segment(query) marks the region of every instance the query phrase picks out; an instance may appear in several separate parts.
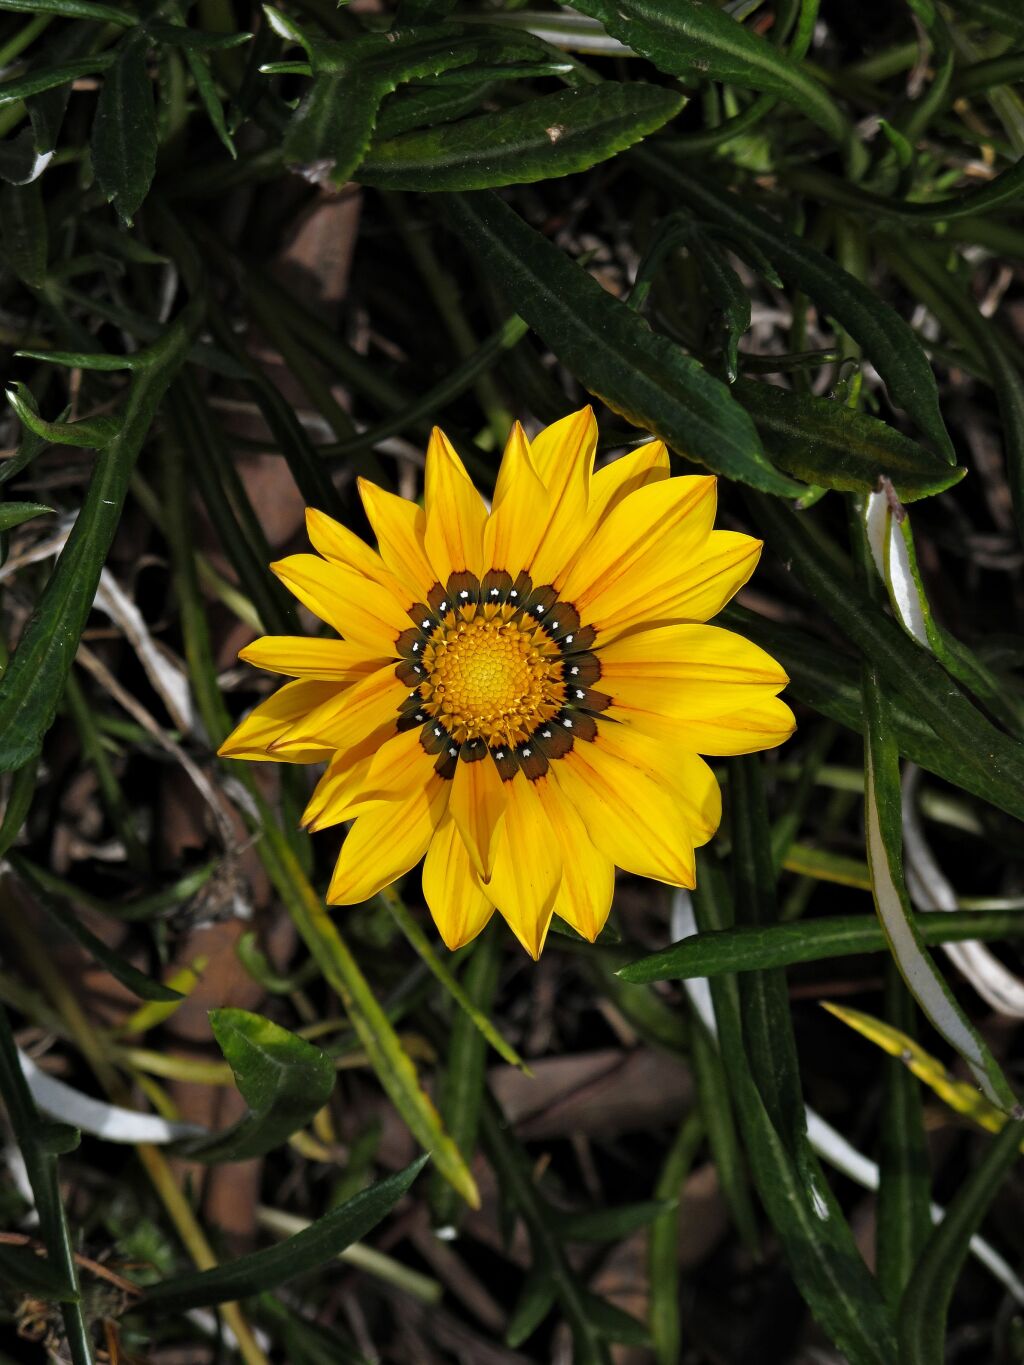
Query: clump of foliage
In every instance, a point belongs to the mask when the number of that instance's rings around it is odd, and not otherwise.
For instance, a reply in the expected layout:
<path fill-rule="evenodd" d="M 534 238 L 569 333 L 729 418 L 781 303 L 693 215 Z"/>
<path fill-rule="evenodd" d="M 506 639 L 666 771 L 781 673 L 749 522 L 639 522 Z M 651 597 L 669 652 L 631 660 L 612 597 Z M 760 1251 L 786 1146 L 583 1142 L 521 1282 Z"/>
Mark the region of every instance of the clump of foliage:
<path fill-rule="evenodd" d="M 1012 1046 L 1024 1003 L 1017 942 L 1024 931 L 1024 635 L 1024 354 L 1021 350 L 1024 16 L 1016 1 L 582 0 L 573 11 L 510 0 L 244 3 L 240 0 L 0 0 L 0 334 L 9 399 L 0 466 L 0 1082 L 7 1136 L 0 1179 L 2 1358 L 107 1361 L 678 1361 L 1014 1362 L 1024 1358 L 1019 1073 Z M 298 633 L 294 606 L 265 567 L 297 538 L 303 503 L 365 532 L 356 474 L 416 498 L 424 439 L 439 420 L 486 489 L 513 417 L 535 429 L 590 400 L 599 406 L 603 454 L 662 437 L 678 471 L 715 472 L 725 524 L 763 537 L 768 550 L 749 592 L 722 619 L 784 663 L 800 729 L 780 752 L 716 762 L 728 809 L 692 896 L 621 877 L 610 926 L 594 946 L 556 934 L 536 967 L 492 927 L 453 957 L 428 930 L 415 877 L 359 908 L 328 914 L 322 897 L 338 842 L 298 832 L 306 771 L 218 762 L 215 749 L 263 685 L 233 657 L 256 632 Z"/>

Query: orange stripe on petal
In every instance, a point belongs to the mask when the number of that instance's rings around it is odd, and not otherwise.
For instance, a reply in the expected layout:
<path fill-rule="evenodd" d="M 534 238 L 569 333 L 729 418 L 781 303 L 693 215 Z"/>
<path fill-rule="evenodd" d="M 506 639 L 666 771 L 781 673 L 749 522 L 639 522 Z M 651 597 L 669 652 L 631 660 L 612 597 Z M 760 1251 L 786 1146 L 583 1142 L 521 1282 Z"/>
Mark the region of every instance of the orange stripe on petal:
<path fill-rule="evenodd" d="M 650 584 L 679 573 L 680 566 L 697 557 L 712 528 L 716 509 L 716 480 L 710 476 L 690 476 L 647 484 L 619 502 L 584 548 L 559 588 L 562 595 L 576 606 L 586 620 L 595 624 L 645 596 Z"/>
<path fill-rule="evenodd" d="M 269 746 L 279 739 L 301 719 L 324 704 L 338 699 L 347 688 L 337 683 L 302 679 L 285 684 L 248 714 L 218 749 L 219 756 L 228 758 L 281 761 L 279 756 L 269 752 Z M 315 762 L 329 754 L 328 746 L 313 744 L 305 746 L 308 756 L 291 758 L 287 761 Z"/>
<path fill-rule="evenodd" d="M 560 846 L 562 854 L 563 875 L 554 905 L 554 913 L 567 922 L 585 938 L 593 943 L 604 926 L 611 908 L 614 890 L 614 866 L 611 860 L 594 846 L 583 820 L 554 782 L 545 777 L 534 784 L 534 788 Z"/>
<path fill-rule="evenodd" d="M 578 810 L 596 846 L 619 866 L 630 872 L 677 886 L 694 887 L 695 881 L 693 846 L 684 811 L 673 793 L 629 763 L 600 747 L 600 727 L 598 741 L 579 744 L 548 772 Z"/>
<path fill-rule="evenodd" d="M 284 753 L 288 744 L 300 745 L 311 740 L 333 750 L 341 750 L 360 744 L 386 729 L 394 733 L 398 718 L 399 708 L 410 692 L 395 676 L 393 666 L 386 666 L 312 711 L 291 727 L 279 743 L 278 748 Z"/>
<path fill-rule="evenodd" d="M 310 541 L 319 554 L 328 560 L 363 576 L 385 588 L 405 606 L 411 605 L 417 596 L 400 582 L 383 561 L 382 557 L 346 526 L 319 510 L 306 508 L 306 528 Z"/>
<path fill-rule="evenodd" d="M 485 505 L 469 477 L 460 458 L 440 429 L 434 427 L 428 447 L 425 471 L 425 498 L 426 518 L 424 536 L 425 551 L 438 581 L 444 585 L 451 573 L 468 571 L 480 576 L 483 565 L 483 532 L 487 514 Z"/>
<path fill-rule="evenodd" d="M 391 493 L 361 477 L 357 482 L 366 515 L 377 538 L 381 556 L 396 577 L 413 590 L 417 600 L 424 600 L 437 578 L 423 546 L 427 515 L 416 503 Z"/>
<path fill-rule="evenodd" d="M 270 568 L 302 603 L 347 639 L 361 645 L 374 654 L 395 657 L 395 643 L 399 634 L 408 627 L 409 621 L 402 604 L 390 590 L 354 571 L 311 554 L 297 554 L 271 564 Z"/>
<path fill-rule="evenodd" d="M 506 446 L 497 479 L 492 509 L 484 529 L 484 559 L 486 567 L 509 572 L 513 578 L 522 570 L 530 568 L 548 522 L 550 496 L 534 466 L 527 440 L 520 424 L 516 421 Z"/>
<path fill-rule="evenodd" d="M 357 817 L 345 840 L 326 895 L 328 904 L 356 904 L 365 901 L 412 868 L 425 853 L 444 814 L 448 797 L 448 783 L 434 775 L 424 787 L 417 790 L 404 801 L 380 803 Z"/>
<path fill-rule="evenodd" d="M 485 879 L 491 875 L 495 834 L 507 803 L 507 788 L 488 752 L 476 762 L 457 761 L 449 803 L 449 813 L 457 825 L 464 844 L 478 874 Z"/>
<path fill-rule="evenodd" d="M 453 818 L 448 814 L 441 822 L 430 844 L 424 861 L 422 877 L 423 894 L 439 933 L 446 946 L 453 951 L 463 946 L 478 935 L 493 915 L 495 909 L 482 890 L 474 867 Z"/>
<path fill-rule="evenodd" d="M 385 658 L 371 656 L 363 646 L 346 641 L 298 636 L 268 636 L 254 641 L 239 651 L 238 658 L 256 667 L 297 678 L 307 678 L 341 682 L 355 682 L 387 663 Z"/>
<path fill-rule="evenodd" d="M 495 841 L 492 876 L 483 888 L 525 949 L 535 959 L 539 958 L 545 941 L 562 877 L 562 858 L 561 849 L 532 785 L 520 772 L 507 786 L 508 797 L 506 809 Z"/>
<path fill-rule="evenodd" d="M 715 716 L 683 717 L 616 704 L 605 713 L 609 718 L 626 722 L 633 729 L 641 730 L 657 744 L 683 748 L 692 752 L 714 756 L 730 756 L 761 751 L 778 746 L 787 740 L 796 728 L 795 718 L 787 704 L 777 697 L 768 697 L 732 713 Z"/>

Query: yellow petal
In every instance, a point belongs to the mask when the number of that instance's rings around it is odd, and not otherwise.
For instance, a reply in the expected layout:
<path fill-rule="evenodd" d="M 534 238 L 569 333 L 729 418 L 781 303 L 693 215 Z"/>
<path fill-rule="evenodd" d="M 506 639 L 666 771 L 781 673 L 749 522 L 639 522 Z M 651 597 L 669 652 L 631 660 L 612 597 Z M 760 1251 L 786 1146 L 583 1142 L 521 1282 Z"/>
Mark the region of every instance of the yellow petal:
<path fill-rule="evenodd" d="M 600 745 L 600 732 L 609 727 L 601 725 L 598 740 L 591 743 L 578 742 L 572 751 L 550 768 L 549 774 L 580 814 L 596 846 L 626 871 L 678 886 L 692 887 L 696 884 L 693 847 L 684 810 L 673 791 Z"/>
<path fill-rule="evenodd" d="M 301 826 L 313 832 L 335 825 L 348 818 L 347 811 L 356 793 L 364 781 L 376 748 L 372 742 L 366 743 L 334 754 L 327 768 L 314 789 L 300 820 Z"/>
<path fill-rule="evenodd" d="M 599 766 L 607 759 L 626 764 L 672 797 L 683 817 L 686 839 L 695 846 L 702 846 L 715 833 L 720 823 L 722 808 L 720 789 L 711 769 L 704 759 L 676 742 L 668 743 L 652 737 L 633 724 L 603 724 L 599 728 L 597 740 L 585 750 Z"/>
<path fill-rule="evenodd" d="M 549 519 L 550 497 L 534 466 L 527 440 L 520 424 L 516 422 L 508 440 L 499 470 L 491 512 L 484 529 L 484 561 L 487 567 L 507 571 L 514 577 L 522 570 L 530 568 Z"/>
<path fill-rule="evenodd" d="M 508 801 L 495 841 L 492 876 L 483 889 L 533 959 L 539 958 L 549 927 L 554 904 L 562 879 L 561 850 L 533 786 L 520 771 L 507 785 Z"/>
<path fill-rule="evenodd" d="M 634 631 L 600 648 L 601 690 L 613 697 L 616 707 L 682 717 L 719 716 L 762 701 L 785 686 L 789 679 L 779 664 L 767 653 L 734 632 L 702 624 L 682 624 Z"/>
<path fill-rule="evenodd" d="M 434 759 L 424 751 L 419 741 L 419 730 L 415 729 L 396 734 L 386 735 L 382 743 L 378 738 L 379 732 L 358 745 L 337 755 L 319 784 L 303 815 L 303 823 L 313 832 L 355 817 L 380 802 L 404 800 L 417 789 L 425 787 L 434 774 Z"/>
<path fill-rule="evenodd" d="M 651 441 L 621 456 L 596 472 L 592 481 L 588 518 L 595 528 L 616 506 L 633 492 L 652 483 L 663 481 L 669 477 L 670 469 L 668 451 L 662 441 Z"/>
<path fill-rule="evenodd" d="M 613 705 L 605 714 L 610 718 L 627 722 L 632 728 L 641 730 L 659 743 L 713 756 L 735 755 L 756 752 L 775 747 L 789 738 L 796 728 L 795 719 L 789 707 L 777 696 L 760 700 L 732 713 L 716 716 L 683 717 Z"/>
<path fill-rule="evenodd" d="M 690 565 L 682 566 L 679 574 L 652 586 L 647 612 L 648 624 L 656 624 L 673 620 L 703 622 L 715 616 L 747 581 L 757 566 L 762 547 L 761 541 L 741 533 L 724 530 L 713 530 L 699 555 Z M 616 629 L 626 624 L 627 618 L 624 613 L 615 621 Z"/>
<path fill-rule="evenodd" d="M 426 514 L 416 503 L 391 493 L 360 477 L 357 482 L 366 515 L 377 538 L 381 556 L 386 564 L 398 578 L 415 591 L 416 600 L 424 600 L 437 578 L 424 549 Z"/>
<path fill-rule="evenodd" d="M 596 626 L 645 600 L 653 584 L 674 576 L 700 554 L 713 525 L 716 507 L 716 480 L 710 476 L 692 476 L 655 482 L 637 490 L 617 504 L 585 547 L 560 586 L 561 595 L 576 606 L 584 620 Z"/>
<path fill-rule="evenodd" d="M 542 540 L 534 557 L 530 571 L 535 584 L 551 583 L 588 533 L 587 511 L 591 495 L 591 480 L 597 441 L 597 426 L 592 410 L 589 406 L 543 429 L 530 445 L 533 464 L 548 491 L 549 510 Z"/>
<path fill-rule="evenodd" d="M 494 908 L 481 889 L 478 878 L 455 822 L 449 813 L 442 820 L 428 848 L 423 867 L 422 880 L 424 897 L 444 944 L 453 951 L 468 943 L 480 933 L 492 916 Z"/>
<path fill-rule="evenodd" d="M 409 694 L 409 689 L 396 678 L 393 666 L 386 666 L 323 703 L 296 721 L 283 732 L 275 747 L 278 752 L 287 754 L 289 745 L 300 746 L 310 741 L 332 750 L 347 749 L 381 733 L 386 729 L 391 733 L 395 733 L 400 707 Z"/>
<path fill-rule="evenodd" d="M 449 804 L 449 814 L 455 822 L 477 873 L 485 879 L 491 875 L 494 840 L 497 828 L 507 802 L 506 788 L 488 752 L 476 762 L 457 761 Z"/>
<path fill-rule="evenodd" d="M 363 646 L 345 641 L 298 636 L 268 636 L 254 641 L 239 651 L 239 658 L 255 666 L 269 671 L 294 677 L 346 682 L 354 682 L 383 666 L 387 659 L 370 656 Z"/>
<path fill-rule="evenodd" d="M 400 582 L 385 563 L 382 557 L 346 526 L 318 510 L 306 508 L 306 532 L 314 548 L 326 559 L 373 581 L 386 589 L 406 608 L 416 600 L 417 594 Z"/>
<path fill-rule="evenodd" d="M 468 571 L 480 576 L 483 566 L 483 531 L 487 514 L 485 504 L 469 478 L 460 458 L 440 429 L 434 427 L 428 447 L 425 471 L 425 498 L 426 518 L 424 536 L 425 551 L 438 580 L 443 586 L 452 573 Z"/>
<path fill-rule="evenodd" d="M 338 698 L 347 689 L 335 682 L 302 679 L 285 684 L 270 697 L 253 708 L 218 749 L 219 756 L 230 758 L 281 761 L 281 756 L 268 751 L 268 746 L 276 741 L 297 722 L 324 703 Z M 330 751 L 329 746 L 312 742 L 286 760 L 294 762 L 315 762 L 327 757 Z"/>
<path fill-rule="evenodd" d="M 424 787 L 418 789 L 404 801 L 382 803 L 371 808 L 357 818 L 346 836 L 327 893 L 328 904 L 355 904 L 365 901 L 412 868 L 425 853 L 445 811 L 450 783 L 434 775 Z"/>
<path fill-rule="evenodd" d="M 609 858 L 595 847 L 580 816 L 555 783 L 545 777 L 535 783 L 534 788 L 561 849 L 563 872 L 562 879 L 554 904 L 554 913 L 567 922 L 589 941 L 594 942 L 606 922 L 612 903 L 614 888 L 614 865 Z"/>
<path fill-rule="evenodd" d="M 300 601 L 348 640 L 362 645 L 373 654 L 394 657 L 396 639 L 410 624 L 403 605 L 390 590 L 350 569 L 309 554 L 296 554 L 272 564 L 271 569 Z"/>

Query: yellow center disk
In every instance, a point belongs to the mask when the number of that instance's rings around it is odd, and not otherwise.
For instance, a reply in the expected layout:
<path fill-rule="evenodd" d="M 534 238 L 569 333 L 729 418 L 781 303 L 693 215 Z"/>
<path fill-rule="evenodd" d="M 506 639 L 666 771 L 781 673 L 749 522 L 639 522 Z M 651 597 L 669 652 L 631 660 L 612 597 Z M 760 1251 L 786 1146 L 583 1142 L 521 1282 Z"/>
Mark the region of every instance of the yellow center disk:
<path fill-rule="evenodd" d="M 434 718 L 439 718 L 456 743 L 482 738 L 489 746 L 514 746 L 526 740 L 539 725 L 559 713 L 564 701 L 562 658 L 557 644 L 528 616 L 485 615 L 483 609 L 469 608 L 450 614 L 433 631 L 423 653 L 425 679 L 420 688 L 425 710 Z"/>

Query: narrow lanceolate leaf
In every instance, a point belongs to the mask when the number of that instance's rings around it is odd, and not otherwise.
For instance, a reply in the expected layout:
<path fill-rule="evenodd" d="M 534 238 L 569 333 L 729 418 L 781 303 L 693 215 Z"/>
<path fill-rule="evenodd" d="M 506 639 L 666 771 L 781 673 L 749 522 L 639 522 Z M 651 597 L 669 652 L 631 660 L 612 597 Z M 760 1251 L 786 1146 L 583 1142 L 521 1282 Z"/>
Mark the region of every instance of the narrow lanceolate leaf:
<path fill-rule="evenodd" d="M 585 170 L 636 143 L 675 116 L 685 102 L 675 91 L 639 82 L 620 84 L 608 82 L 596 87 L 569 89 L 530 100 L 524 105 L 413 133 L 374 144 L 359 169 L 357 178 L 365 183 L 393 189 L 420 191 L 480 189 L 548 179 Z"/>
<path fill-rule="evenodd" d="M 967 1256 L 971 1241 L 986 1213 L 1004 1184 L 1005 1177 L 1017 1160 L 1021 1141 L 1024 1136 L 1024 1123 L 1019 1117 L 1007 1124 L 999 1136 L 992 1141 L 977 1167 L 961 1185 L 940 1223 L 932 1231 L 901 1301 L 898 1322 L 900 1365 L 942 1365 L 948 1358 L 946 1351 L 946 1317 L 957 1279 Z"/>
<path fill-rule="evenodd" d="M 83 76 L 96 74 L 110 66 L 113 60 L 112 54 L 98 54 L 67 62 L 58 66 L 40 68 L 22 76 L 0 83 L 0 107 L 71 83 Z"/>
<path fill-rule="evenodd" d="M 883 928 L 872 915 L 846 915 L 790 924 L 746 926 L 692 935 L 663 950 L 632 962 L 619 970 L 620 979 L 637 985 L 662 980 L 682 980 L 883 951 L 888 947 Z M 915 924 L 926 945 L 973 940 L 993 941 L 1024 936 L 1024 914 L 1011 910 L 989 911 L 953 911 L 942 915 L 926 914 L 915 916 Z"/>
<path fill-rule="evenodd" d="M 877 673 L 871 665 L 864 665 L 865 730 L 865 821 L 868 859 L 876 908 L 894 957 L 910 991 L 931 1023 L 967 1064 L 975 1080 L 990 1101 L 1009 1112 L 1016 1108 L 1017 1100 L 994 1056 L 958 1003 L 927 950 L 917 928 L 904 881 L 902 851 L 902 812 L 898 750 L 891 730 Z"/>
<path fill-rule="evenodd" d="M 198 305 L 190 305 L 147 353 L 148 365 L 134 376 L 115 436 L 100 453 L 81 511 L 7 670 L 0 681 L 0 772 L 20 768 L 39 752 L 45 734 L 53 720 L 94 597 L 105 558 L 115 534 L 134 465 L 166 387 L 184 359 L 199 320 Z"/>
<path fill-rule="evenodd" d="M 71 423 L 60 420 L 51 422 L 41 418 L 34 396 L 26 386 L 16 381 L 10 385 L 6 394 L 8 401 L 27 430 L 45 442 L 99 450 L 109 445 L 117 434 L 119 427 L 118 419 L 104 416 L 84 419 Z"/>
<path fill-rule="evenodd" d="M 167 1311 L 178 1311 L 246 1298 L 327 1264 L 348 1246 L 362 1238 L 385 1217 L 411 1186 L 429 1156 L 424 1154 L 401 1172 L 373 1185 L 280 1244 L 256 1252 L 216 1268 L 167 1280 L 146 1289 L 144 1302 Z"/>
<path fill-rule="evenodd" d="M 38 181 L 22 185 L 4 185 L 0 192 L 0 231 L 4 255 L 9 266 L 17 277 L 30 286 L 39 287 L 45 282 L 47 273 L 48 245 L 47 219 Z"/>
<path fill-rule="evenodd" d="M 952 1110 L 990 1132 L 1000 1132 L 1008 1120 L 1005 1111 L 985 1098 L 974 1084 L 955 1078 L 943 1063 L 927 1051 L 909 1033 L 871 1015 L 849 1007 L 823 1001 L 823 1007 L 836 1017 L 900 1062 Z"/>
<path fill-rule="evenodd" d="M 883 1098 L 880 1116 L 879 1187 L 876 1235 L 876 1262 L 882 1291 L 891 1308 L 896 1308 L 931 1228 L 929 1159 L 921 1088 L 901 1056 L 890 1056 L 884 1067 Z M 916 1030 L 914 1001 L 907 991 L 893 960 L 886 962 L 886 1011 L 891 1025 L 906 1034 Z"/>
<path fill-rule="evenodd" d="M 259 806 L 264 834 L 259 844 L 269 873 L 309 951 L 341 999 L 380 1082 L 418 1142 L 431 1153 L 436 1167 L 471 1207 L 479 1207 L 479 1191 L 467 1163 L 441 1121 L 434 1104 L 421 1087 L 415 1066 L 324 906 L 311 887 L 273 816 L 252 785 L 248 788 Z"/>
<path fill-rule="evenodd" d="M 527 34 L 495 33 L 479 25 L 442 24 L 423 28 L 411 28 L 384 34 L 364 34 L 343 44 L 303 39 L 312 59 L 313 83 L 289 122 L 283 145 L 285 160 L 313 180 L 328 179 L 339 185 L 351 177 L 369 148 L 381 102 L 402 84 L 488 59 L 503 62 L 550 55 L 550 50 Z"/>
<path fill-rule="evenodd" d="M 97 180 L 107 199 L 113 203 L 122 221 L 129 225 L 148 192 L 155 170 L 157 146 L 157 125 L 152 86 L 147 68 L 148 37 L 140 32 L 122 40 L 115 63 L 107 74 L 98 101 L 91 142 L 92 159 Z"/>
<path fill-rule="evenodd" d="M 89 954 L 129 990 L 144 1001 L 181 1002 L 181 993 L 147 976 L 90 930 L 86 926 L 74 912 L 36 883 L 32 889 L 33 898 L 55 922 Z M 27 880 L 32 881 L 31 865 L 18 865 L 18 870 L 27 874 Z"/>
<path fill-rule="evenodd" d="M 775 470 L 763 454 L 752 421 L 731 397 L 728 389 L 671 341 L 654 333 L 636 312 L 610 295 L 594 279 L 494 195 L 446 195 L 442 201 L 449 220 L 477 256 L 485 272 L 506 289 L 516 309 L 583 385 L 632 423 L 662 438 L 674 449 L 724 475 L 781 496 L 798 496 L 802 487 Z"/>
<path fill-rule="evenodd" d="M 852 135 L 845 116 L 814 77 L 782 51 L 714 5 L 695 0 L 579 0 L 574 7 L 600 20 L 610 34 L 654 63 L 660 69 L 695 85 L 714 79 L 739 87 L 774 94 L 791 104 L 842 144 Z"/>
<path fill-rule="evenodd" d="M 733 387 L 733 393 L 753 418 L 767 451 L 781 468 L 806 482 L 841 491 L 869 493 L 877 487 L 880 476 L 889 478 L 903 503 L 943 491 L 959 482 L 967 472 L 963 467 L 950 468 L 946 460 L 879 420 L 856 411 L 839 402 L 788 391 L 771 384 L 740 380 Z"/>
<path fill-rule="evenodd" d="M 238 1088 L 249 1107 L 249 1113 L 224 1133 L 187 1143 L 184 1149 L 189 1157 L 207 1162 L 239 1161 L 261 1156 L 283 1143 L 295 1132 L 306 1126 L 326 1103 L 334 1086 L 334 1066 L 320 1049 L 264 1017 L 234 1007 L 211 1011 L 210 1020 L 214 1035 L 231 1068 Z"/>
<path fill-rule="evenodd" d="M 0 503 L 0 532 L 8 531 L 24 523 L 41 515 L 53 513 L 53 509 L 41 504 L 26 502 Z"/>
<path fill-rule="evenodd" d="M 771 1120 L 752 1070 L 744 1036 L 740 998 L 735 977 L 712 977 L 711 988 L 720 1047 L 754 1181 L 799 1289 L 819 1324 L 852 1365 L 894 1365 L 896 1354 L 893 1326 L 876 1284 L 866 1267 L 805 1134 L 780 1134 Z M 698 855 L 698 889 L 693 898 L 700 931 L 724 928 L 730 918 L 720 871 L 709 858 Z"/>
<path fill-rule="evenodd" d="M 1016 0 L 949 0 L 950 8 L 967 18 L 972 19 L 991 28 L 995 33 L 1015 36 L 1024 40 L 1024 13 L 1018 5 Z"/>
<path fill-rule="evenodd" d="M 70 19 L 84 19 L 130 27 L 140 22 L 136 14 L 132 14 L 132 5 L 118 6 L 100 3 L 95 0 L 0 0 L 0 11 L 50 14 Z"/>
<path fill-rule="evenodd" d="M 955 463 L 955 453 L 940 412 L 936 382 L 923 348 L 909 325 L 873 291 L 824 255 L 744 200 L 713 184 L 707 176 L 691 175 L 650 149 L 642 148 L 633 153 L 648 174 L 662 185 L 668 185 L 703 219 L 741 244 L 748 243 L 763 255 L 788 285 L 799 289 L 812 298 L 820 310 L 834 318 L 861 346 L 885 383 L 892 403 L 903 408 L 949 464 Z"/>

